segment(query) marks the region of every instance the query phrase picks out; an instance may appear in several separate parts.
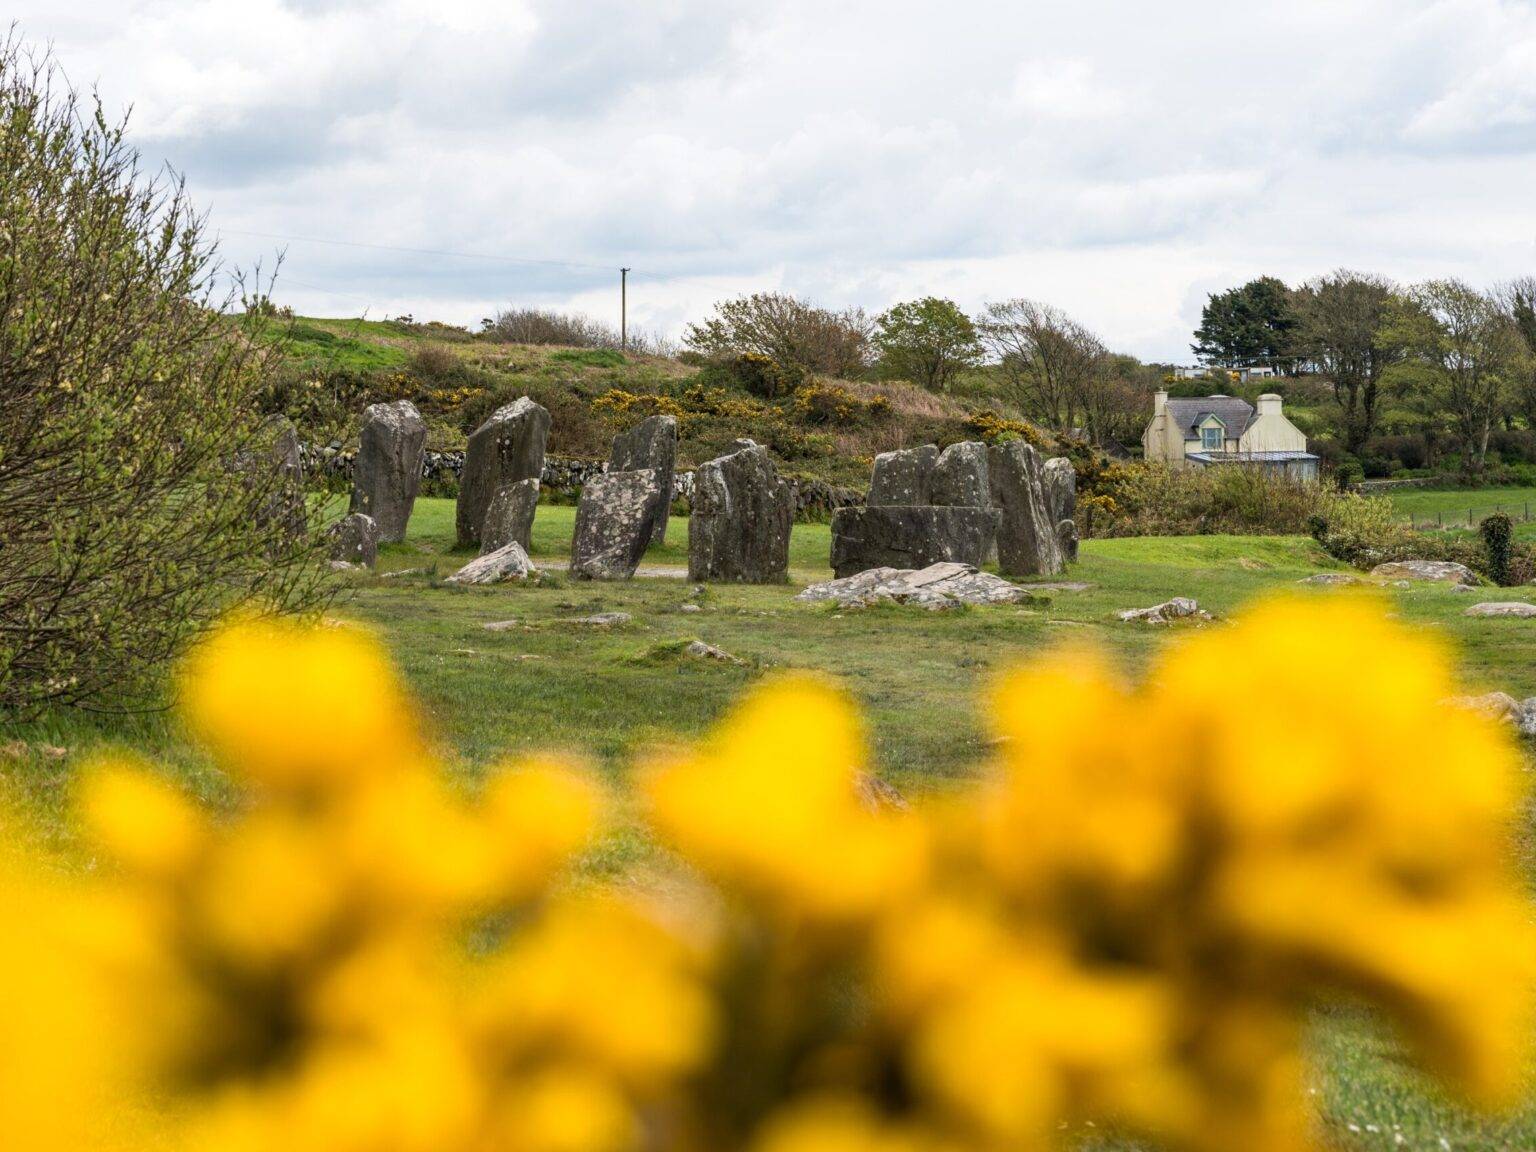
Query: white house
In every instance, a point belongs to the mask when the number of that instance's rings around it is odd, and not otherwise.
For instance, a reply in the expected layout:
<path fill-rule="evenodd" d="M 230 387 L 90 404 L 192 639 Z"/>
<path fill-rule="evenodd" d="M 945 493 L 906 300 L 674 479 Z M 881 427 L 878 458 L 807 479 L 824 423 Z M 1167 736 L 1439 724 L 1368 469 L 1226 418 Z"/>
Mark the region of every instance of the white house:
<path fill-rule="evenodd" d="M 1306 436 L 1282 413 L 1282 397 L 1271 393 L 1259 396 L 1257 409 L 1242 399 L 1223 395 L 1171 400 L 1165 390 L 1155 394 L 1153 415 L 1141 437 L 1146 460 L 1163 461 L 1175 467 L 1248 464 L 1298 479 L 1313 480 L 1318 476 L 1318 457 L 1307 452 Z"/>

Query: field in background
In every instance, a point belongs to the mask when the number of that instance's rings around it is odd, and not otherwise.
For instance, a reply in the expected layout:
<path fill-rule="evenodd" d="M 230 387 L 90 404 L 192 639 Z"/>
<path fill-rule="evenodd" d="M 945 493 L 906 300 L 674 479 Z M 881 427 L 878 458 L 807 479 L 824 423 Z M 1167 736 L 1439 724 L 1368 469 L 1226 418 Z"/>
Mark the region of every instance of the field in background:
<path fill-rule="evenodd" d="M 1536 515 L 1536 487 L 1500 487 L 1476 489 L 1428 489 L 1404 487 L 1388 490 L 1387 494 L 1396 508 L 1418 527 L 1474 528 L 1481 519 L 1496 512 L 1508 514 L 1518 523 L 1533 523 L 1532 517 Z"/>

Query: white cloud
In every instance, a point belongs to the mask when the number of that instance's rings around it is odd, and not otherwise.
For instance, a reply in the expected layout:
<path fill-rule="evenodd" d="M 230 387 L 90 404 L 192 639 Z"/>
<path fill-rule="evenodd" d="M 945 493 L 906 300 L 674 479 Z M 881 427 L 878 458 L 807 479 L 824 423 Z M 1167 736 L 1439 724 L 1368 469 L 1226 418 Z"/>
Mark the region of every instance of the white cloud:
<path fill-rule="evenodd" d="M 342 314 L 404 312 L 470 322 L 512 300 L 613 311 L 617 266 L 631 264 L 633 318 L 675 330 L 726 293 L 774 286 L 875 309 L 916 293 L 938 291 L 972 307 L 997 296 L 1038 295 L 1073 310 L 1116 346 L 1149 357 L 1182 358 L 1204 294 L 1261 272 L 1297 280 L 1345 263 L 1408 279 L 1436 272 L 1488 280 L 1530 270 L 1536 248 L 1528 207 L 1536 154 L 1536 14 L 1513 0 L 1300 0 L 1284 6 L 1177 0 L 1150 8 L 1106 0 L 1061 4 L 692 0 L 384 0 L 77 0 L 19 0 L 21 33 L 53 47 L 76 82 L 97 81 L 110 107 L 134 106 L 135 136 L 149 157 L 174 164 L 224 235 L 227 255 L 246 264 L 276 245 L 246 232 L 569 261 L 570 266 L 476 260 L 291 242 L 280 295 L 302 308 Z"/>

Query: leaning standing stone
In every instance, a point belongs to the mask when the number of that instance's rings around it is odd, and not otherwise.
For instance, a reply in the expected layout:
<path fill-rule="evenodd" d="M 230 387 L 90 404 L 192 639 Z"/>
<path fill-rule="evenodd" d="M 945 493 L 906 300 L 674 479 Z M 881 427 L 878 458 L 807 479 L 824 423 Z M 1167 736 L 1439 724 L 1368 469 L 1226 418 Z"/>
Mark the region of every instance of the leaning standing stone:
<path fill-rule="evenodd" d="M 572 546 L 571 574 L 579 578 L 616 580 L 632 578 L 648 544 L 661 491 L 658 476 L 653 468 L 623 472 L 611 472 L 593 477 L 583 487 L 577 511 Z"/>
<path fill-rule="evenodd" d="M 365 513 L 377 521 L 380 542 L 402 542 L 420 484 L 427 430 L 426 424 L 413 404 L 403 399 L 395 402 L 370 405 L 364 412 L 359 449 L 354 466 L 353 486 L 349 511 Z"/>
<path fill-rule="evenodd" d="M 976 507 L 985 508 L 990 506 L 990 490 L 987 446 L 980 442 L 961 442 L 948 446 L 938 457 L 931 474 L 929 502 L 935 505 Z"/>
<path fill-rule="evenodd" d="M 537 506 L 540 484 L 538 479 L 530 478 L 504 486 L 497 490 L 487 509 L 481 532 L 480 554 L 485 555 L 496 551 L 515 541 L 526 551 L 530 546 L 532 524 Z"/>
<path fill-rule="evenodd" d="M 766 448 L 753 445 L 701 465 L 695 472 L 689 544 L 689 580 L 752 583 L 781 583 L 788 579 L 788 551 L 795 496 L 794 485 L 780 478 Z"/>
<path fill-rule="evenodd" d="M 989 475 L 994 503 L 1001 513 L 997 534 L 997 548 L 1000 572 L 1007 576 L 1056 575 L 1063 571 L 1064 561 L 1055 524 L 1047 504 L 1042 467 L 1037 452 L 1024 440 L 1015 440 L 992 447 L 989 456 Z"/>
<path fill-rule="evenodd" d="M 378 543 L 380 538 L 377 523 L 371 516 L 361 513 L 350 513 L 326 529 L 326 537 L 329 543 L 328 556 L 330 560 L 371 567 L 376 564 Z"/>
<path fill-rule="evenodd" d="M 911 506 L 932 504 L 931 493 L 932 474 L 940 456 L 936 445 L 930 445 L 878 454 L 875 459 L 870 487 L 866 502 L 868 506 Z"/>
<path fill-rule="evenodd" d="M 525 479 L 539 479 L 542 473 L 550 419 L 548 411 L 525 396 L 493 413 L 468 439 L 456 511 L 456 533 L 459 546 L 478 544 L 489 505 L 499 489 Z"/>
<path fill-rule="evenodd" d="M 655 415 L 613 438 L 608 471 L 619 472 L 649 469 L 656 471 L 661 494 L 650 539 L 651 543 L 664 544 L 671 505 L 674 497 L 674 479 L 677 438 L 677 419 L 670 415 Z"/>

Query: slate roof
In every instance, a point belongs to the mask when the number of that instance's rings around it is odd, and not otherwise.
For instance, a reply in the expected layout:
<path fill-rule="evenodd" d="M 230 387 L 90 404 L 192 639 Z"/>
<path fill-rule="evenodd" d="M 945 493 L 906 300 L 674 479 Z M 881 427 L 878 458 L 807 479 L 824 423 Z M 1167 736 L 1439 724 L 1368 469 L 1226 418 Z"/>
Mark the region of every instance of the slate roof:
<path fill-rule="evenodd" d="M 1207 415 L 1215 414 L 1225 427 L 1227 439 L 1239 439 L 1255 417 L 1255 410 L 1249 403 L 1239 398 L 1218 395 L 1198 398 L 1167 399 L 1166 406 L 1169 416 L 1181 430 L 1185 439 L 1200 439 L 1199 426 Z"/>

